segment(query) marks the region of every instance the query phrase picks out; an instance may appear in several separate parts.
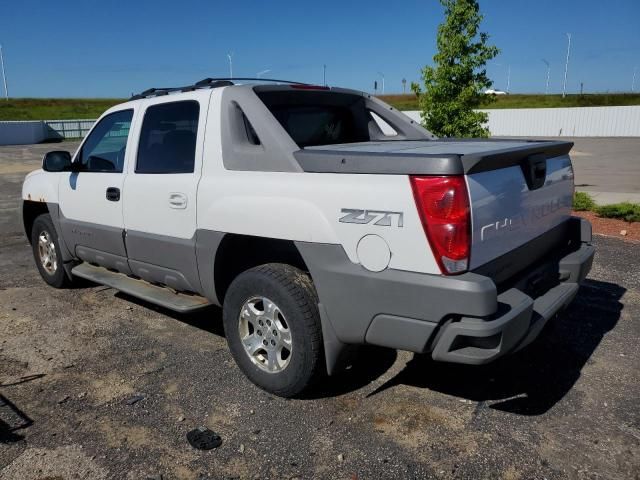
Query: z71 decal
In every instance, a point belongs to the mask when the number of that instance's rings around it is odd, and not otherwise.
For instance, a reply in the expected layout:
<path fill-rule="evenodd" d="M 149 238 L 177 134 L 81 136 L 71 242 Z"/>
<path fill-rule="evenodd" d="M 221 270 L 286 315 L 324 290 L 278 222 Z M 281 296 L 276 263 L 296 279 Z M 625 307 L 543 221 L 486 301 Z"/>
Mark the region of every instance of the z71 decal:
<path fill-rule="evenodd" d="M 373 225 L 380 226 L 392 226 L 403 227 L 403 212 L 384 211 L 356 209 L 348 209 L 344 208 L 340 210 L 342 215 L 339 219 L 339 222 L 343 223 L 362 224 L 368 224 L 373 222 Z"/>

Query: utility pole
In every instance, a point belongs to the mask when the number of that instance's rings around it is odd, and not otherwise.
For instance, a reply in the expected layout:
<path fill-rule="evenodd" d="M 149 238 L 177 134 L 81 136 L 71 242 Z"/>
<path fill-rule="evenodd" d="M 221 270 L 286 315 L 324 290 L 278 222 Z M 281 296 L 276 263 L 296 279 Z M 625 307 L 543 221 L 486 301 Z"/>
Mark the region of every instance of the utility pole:
<path fill-rule="evenodd" d="M 230 79 L 231 78 L 233 78 L 232 58 L 234 54 L 233 51 L 232 53 L 228 53 L 227 55 L 229 62 Z"/>
<path fill-rule="evenodd" d="M 382 95 L 386 94 L 385 93 L 385 78 L 384 73 L 380 72 L 378 72 L 382 79 Z"/>
<path fill-rule="evenodd" d="M 549 88 L 550 72 L 550 64 L 546 59 L 542 59 L 542 60 L 545 64 L 547 66 L 546 75 L 545 94 L 546 96 L 548 93 Z"/>
<path fill-rule="evenodd" d="M 566 88 L 568 69 L 570 56 L 571 38 L 571 33 L 567 33 L 568 44 L 567 45 L 567 52 L 566 59 L 564 76 L 563 89 L 562 98 L 566 98 Z"/>
<path fill-rule="evenodd" d="M 632 83 L 631 92 L 634 93 L 635 91 L 635 86 L 636 78 L 638 67 L 635 67 L 634 70 L 632 79 Z"/>
<path fill-rule="evenodd" d="M 324 64 L 323 67 L 323 86 L 327 86 L 326 79 L 326 64 Z"/>
<path fill-rule="evenodd" d="M 508 65 L 507 83 L 506 92 L 507 93 L 509 93 L 510 89 L 510 75 L 511 71 L 510 69 L 510 65 Z"/>
<path fill-rule="evenodd" d="M 2 49 L 2 45 L 0 45 L 0 63 L 2 72 L 4 88 L 5 92 L 5 100 L 8 101 L 8 92 L 6 76 L 4 64 L 3 54 Z"/>

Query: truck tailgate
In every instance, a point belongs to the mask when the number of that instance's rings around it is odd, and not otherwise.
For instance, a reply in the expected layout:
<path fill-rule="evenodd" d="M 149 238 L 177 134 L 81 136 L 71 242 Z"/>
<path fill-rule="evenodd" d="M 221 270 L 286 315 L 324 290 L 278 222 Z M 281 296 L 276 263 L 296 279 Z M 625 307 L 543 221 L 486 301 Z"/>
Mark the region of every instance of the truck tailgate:
<path fill-rule="evenodd" d="M 469 269 L 474 269 L 503 255 L 546 233 L 570 217 L 573 191 L 573 172 L 569 152 L 573 143 L 562 141 L 502 140 L 494 139 L 441 139 L 418 141 L 383 141 L 309 147 L 294 153 L 304 171 L 310 172 L 403 174 L 412 175 L 465 175 L 470 199 L 472 233 Z"/>
<path fill-rule="evenodd" d="M 472 227 L 472 242 L 470 262 L 470 269 L 480 266 L 544 234 L 569 218 L 572 204 L 573 186 L 573 172 L 569 155 L 564 155 L 546 159 L 546 177 L 543 185 L 535 189 L 531 189 L 527 182 L 521 166 L 515 165 L 500 169 L 481 172 L 467 176 L 467 184 L 470 196 Z"/>

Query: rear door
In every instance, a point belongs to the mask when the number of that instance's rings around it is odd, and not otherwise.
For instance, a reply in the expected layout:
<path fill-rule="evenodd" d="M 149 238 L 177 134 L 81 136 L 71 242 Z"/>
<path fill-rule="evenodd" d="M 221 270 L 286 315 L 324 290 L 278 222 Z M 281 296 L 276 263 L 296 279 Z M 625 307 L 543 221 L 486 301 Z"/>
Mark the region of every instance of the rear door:
<path fill-rule="evenodd" d="M 205 122 L 210 94 L 208 90 L 186 96 L 179 94 L 148 100 L 141 110 L 136 153 L 125 182 L 124 214 L 125 240 L 130 267 L 134 274 L 148 281 L 160 283 L 181 291 L 201 291 L 196 262 L 195 245 L 196 221 L 196 194 L 201 173 Z"/>
<path fill-rule="evenodd" d="M 74 158 L 74 162 L 79 165 L 76 171 L 64 174 L 59 184 L 60 222 L 65 241 L 74 254 L 83 260 L 129 273 L 123 237 L 123 229 L 122 190 L 127 160 L 131 153 L 128 147 L 129 134 L 134 116 L 133 108 L 109 113 L 100 119 L 85 139 Z"/>

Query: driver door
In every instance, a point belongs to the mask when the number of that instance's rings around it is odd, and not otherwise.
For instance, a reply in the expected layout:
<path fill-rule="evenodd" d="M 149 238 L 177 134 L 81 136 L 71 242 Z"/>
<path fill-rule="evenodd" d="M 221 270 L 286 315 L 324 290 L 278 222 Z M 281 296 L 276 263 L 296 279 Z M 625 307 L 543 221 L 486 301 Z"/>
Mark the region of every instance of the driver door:
<path fill-rule="evenodd" d="M 74 158 L 74 171 L 64 175 L 59 184 L 59 195 L 60 223 L 65 241 L 74 255 L 83 260 L 130 274 L 123 238 L 123 214 L 122 201 L 125 165 L 129 153 L 127 146 L 134 113 L 132 108 L 111 113 L 101 118 L 86 138 Z"/>

